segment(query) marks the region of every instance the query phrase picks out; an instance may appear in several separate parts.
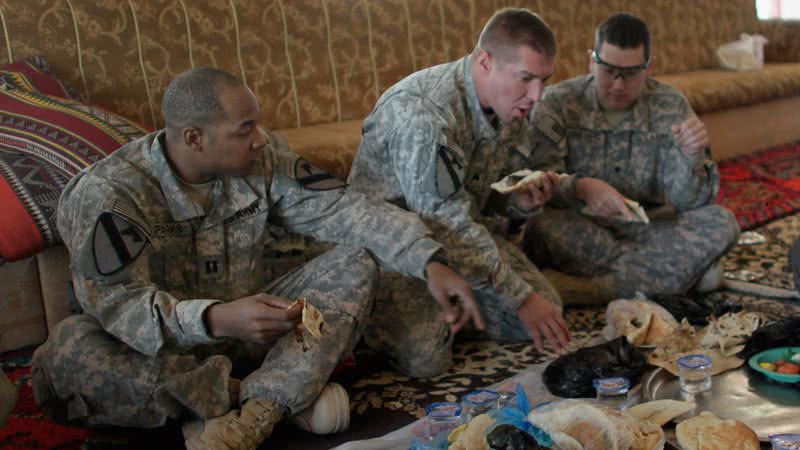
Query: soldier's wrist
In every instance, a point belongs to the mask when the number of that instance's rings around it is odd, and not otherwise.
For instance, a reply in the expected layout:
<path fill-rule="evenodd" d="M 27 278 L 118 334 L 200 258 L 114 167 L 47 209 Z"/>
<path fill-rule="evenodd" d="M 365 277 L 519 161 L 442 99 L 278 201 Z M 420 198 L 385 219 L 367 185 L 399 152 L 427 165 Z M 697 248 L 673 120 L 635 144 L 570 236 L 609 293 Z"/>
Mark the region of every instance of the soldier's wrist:
<path fill-rule="evenodd" d="M 428 269 L 432 263 L 438 263 L 448 267 L 448 259 L 446 251 L 444 248 L 439 248 L 436 252 L 431 255 L 426 264 L 424 272 L 427 281 L 428 275 Z"/>

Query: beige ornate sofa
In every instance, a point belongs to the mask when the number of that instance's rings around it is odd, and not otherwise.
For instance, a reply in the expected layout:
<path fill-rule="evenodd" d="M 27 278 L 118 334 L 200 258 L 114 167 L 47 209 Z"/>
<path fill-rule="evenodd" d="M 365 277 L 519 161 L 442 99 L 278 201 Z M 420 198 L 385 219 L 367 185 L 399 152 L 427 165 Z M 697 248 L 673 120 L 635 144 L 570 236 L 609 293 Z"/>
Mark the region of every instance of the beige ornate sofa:
<path fill-rule="evenodd" d="M 384 89 L 415 70 L 458 58 L 470 52 L 482 25 L 497 7 L 522 5 L 540 13 L 555 29 L 559 43 L 556 81 L 585 72 L 595 25 L 608 15 L 621 9 L 644 17 L 652 28 L 656 76 L 681 88 L 710 127 L 714 156 L 719 159 L 800 138 L 800 24 L 758 22 L 753 0 L 151 0 L 0 0 L 0 64 L 37 54 L 45 54 L 53 71 L 92 102 L 153 128 L 160 127 L 159 101 L 172 76 L 193 66 L 208 65 L 223 68 L 241 76 L 257 95 L 262 107 L 261 123 L 285 135 L 294 149 L 344 178 L 359 142 L 361 122 Z M 30 259 L 0 265 L 0 351 L 43 342 L 49 328 L 66 315 L 67 257 L 63 247 L 53 247 Z M 762 33 L 771 41 L 767 48 L 768 65 L 762 72 L 728 73 L 713 70 L 713 48 L 737 37 L 740 32 Z"/>

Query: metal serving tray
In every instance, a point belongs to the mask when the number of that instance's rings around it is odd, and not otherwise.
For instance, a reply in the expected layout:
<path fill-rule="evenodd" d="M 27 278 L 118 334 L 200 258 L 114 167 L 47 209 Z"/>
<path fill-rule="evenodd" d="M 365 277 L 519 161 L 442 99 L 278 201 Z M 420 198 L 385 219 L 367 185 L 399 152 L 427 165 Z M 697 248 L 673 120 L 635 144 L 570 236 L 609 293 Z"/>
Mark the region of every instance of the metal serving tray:
<path fill-rule="evenodd" d="M 709 411 L 724 419 L 734 419 L 743 422 L 756 432 L 760 441 L 768 441 L 770 435 L 782 433 L 800 433 L 800 384 L 784 384 L 772 381 L 742 366 L 738 369 L 725 372 L 712 378 L 712 390 L 703 393 L 691 395 L 681 392 L 678 378 L 662 368 L 657 368 L 644 374 L 642 384 L 642 394 L 645 400 L 671 399 L 693 401 L 698 404 L 696 409 L 680 417 L 676 421 L 696 415 L 703 411 Z"/>

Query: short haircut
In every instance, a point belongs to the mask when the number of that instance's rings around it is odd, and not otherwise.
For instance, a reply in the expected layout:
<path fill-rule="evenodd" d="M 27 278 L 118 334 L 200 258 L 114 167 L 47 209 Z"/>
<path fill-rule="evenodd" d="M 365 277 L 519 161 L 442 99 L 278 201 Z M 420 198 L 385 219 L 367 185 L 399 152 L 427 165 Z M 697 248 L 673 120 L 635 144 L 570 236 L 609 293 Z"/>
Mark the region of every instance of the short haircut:
<path fill-rule="evenodd" d="M 191 69 L 180 74 L 169 84 L 164 94 L 161 105 L 162 115 L 167 128 L 176 129 L 187 127 L 204 127 L 225 118 L 225 111 L 219 100 L 220 95 L 223 90 L 232 87 L 242 86 L 243 82 L 232 74 L 215 68 L 205 67 L 199 67 Z"/>
<path fill-rule="evenodd" d="M 516 60 L 518 47 L 526 46 L 548 57 L 554 57 L 556 53 L 556 43 L 554 33 L 544 21 L 536 14 L 526 8 L 504 8 L 497 11 L 487 22 L 480 35 L 477 47 L 494 55 L 502 62 L 512 62 Z"/>
<path fill-rule="evenodd" d="M 602 22 L 597 28 L 595 36 L 595 50 L 599 52 L 604 42 L 606 42 L 622 49 L 634 49 L 642 45 L 644 46 L 644 54 L 645 62 L 649 61 L 650 55 L 650 35 L 647 24 L 641 18 L 625 12 L 612 15 Z"/>

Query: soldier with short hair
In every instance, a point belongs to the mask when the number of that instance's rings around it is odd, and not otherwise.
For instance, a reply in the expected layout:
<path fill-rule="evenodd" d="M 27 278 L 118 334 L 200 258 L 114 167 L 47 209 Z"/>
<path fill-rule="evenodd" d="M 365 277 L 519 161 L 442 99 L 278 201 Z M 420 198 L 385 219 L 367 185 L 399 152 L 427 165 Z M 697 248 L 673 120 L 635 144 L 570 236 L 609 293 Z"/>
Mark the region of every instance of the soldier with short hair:
<path fill-rule="evenodd" d="M 650 77 L 652 64 L 649 30 L 641 19 L 622 12 L 606 19 L 597 29 L 594 49 L 589 52 L 590 74 L 566 80 L 548 88 L 531 117 L 533 153 L 552 164 L 548 168 L 573 173 L 573 191 L 557 191 L 550 206 L 527 224 L 524 242 L 525 253 L 541 268 L 566 303 L 605 303 L 617 297 L 632 297 L 638 292 L 647 295 L 687 293 L 690 289 L 707 290 L 716 288 L 721 277 L 717 261 L 738 238 L 738 226 L 731 211 L 714 204 L 720 182 L 717 166 L 710 158 L 709 140 L 704 124 L 698 119 L 684 96 L 675 89 Z M 625 197 L 644 205 L 652 221 L 648 224 L 633 222 Z"/>
<path fill-rule="evenodd" d="M 531 186 L 530 190 L 501 199 L 490 195 L 490 184 L 502 177 L 513 159 L 528 154 L 524 119 L 541 94 L 545 82 L 552 74 L 556 47 L 553 32 L 537 15 L 526 9 L 510 8 L 497 11 L 485 26 L 472 53 L 456 61 L 419 71 L 396 83 L 383 94 L 364 123 L 361 142 L 348 180 L 352 188 L 418 214 L 445 246 L 451 264 L 472 283 L 487 325 L 486 337 L 501 340 L 532 340 L 540 351 L 545 337 L 557 350 L 567 347 L 570 337 L 557 294 L 521 251 L 505 238 L 506 223 L 509 218 L 529 218 L 548 198 L 558 179 L 554 173 L 549 173 L 542 188 Z M 434 375 L 450 364 L 452 335 L 435 317 L 439 312 L 435 303 L 428 300 L 422 282 L 398 273 L 386 273 L 376 302 L 377 318 L 392 318 L 364 334 L 368 343 L 381 349 L 393 342 L 426 339 L 441 349 L 438 366 L 431 366 L 426 375 Z M 399 363 L 406 355 L 392 355 Z"/>
<path fill-rule="evenodd" d="M 370 320 L 377 269 L 373 256 L 392 269 L 423 280 L 453 324 L 472 318 L 479 328 L 483 325 L 470 285 L 446 266 L 445 254 L 416 216 L 343 188 L 343 183 L 290 152 L 282 138 L 258 128 L 259 106 L 253 93 L 235 76 L 213 68 L 195 68 L 178 76 L 167 88 L 161 106 L 167 127 L 130 143 L 78 174 L 65 189 L 59 205 L 58 227 L 70 253 L 76 295 L 84 313 L 64 319 L 34 354 L 32 376 L 37 403 L 55 419 L 85 424 L 148 427 L 162 426 L 168 418 L 198 417 L 184 424 L 186 444 L 189 449 L 253 449 L 266 439 L 281 417 L 291 417 L 304 428 L 320 433 L 339 431 L 349 423 L 349 403 L 341 386 L 326 383 L 336 364 L 351 351 Z M 300 267 L 284 267 L 280 246 L 290 231 L 344 244 Z M 302 309 L 289 301 L 301 298 L 317 308 L 325 320 L 320 338 L 301 333 L 308 350 L 288 331 L 297 329 Z M 452 298 L 461 301 L 461 316 L 450 306 Z"/>

